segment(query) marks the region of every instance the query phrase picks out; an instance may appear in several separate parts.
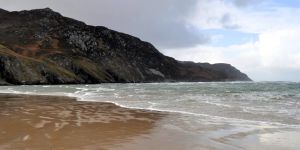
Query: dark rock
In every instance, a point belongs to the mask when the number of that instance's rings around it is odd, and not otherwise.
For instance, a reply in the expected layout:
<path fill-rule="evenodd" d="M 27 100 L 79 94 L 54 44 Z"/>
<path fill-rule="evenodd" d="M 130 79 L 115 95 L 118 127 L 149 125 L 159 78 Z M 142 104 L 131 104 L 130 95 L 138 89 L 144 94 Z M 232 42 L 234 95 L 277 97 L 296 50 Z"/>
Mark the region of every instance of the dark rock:
<path fill-rule="evenodd" d="M 170 57 L 165 56 L 161 53 L 151 44 L 129 35 L 111 30 L 100 26 L 94 27 L 73 19 L 65 17 L 49 8 L 15 12 L 10 12 L 0 9 L 0 84 L 68 84 L 91 83 L 107 83 L 152 82 L 181 81 L 236 81 L 240 80 L 247 81 L 251 80 L 246 75 L 230 65 L 226 64 L 207 64 L 188 62 L 180 62 Z"/>

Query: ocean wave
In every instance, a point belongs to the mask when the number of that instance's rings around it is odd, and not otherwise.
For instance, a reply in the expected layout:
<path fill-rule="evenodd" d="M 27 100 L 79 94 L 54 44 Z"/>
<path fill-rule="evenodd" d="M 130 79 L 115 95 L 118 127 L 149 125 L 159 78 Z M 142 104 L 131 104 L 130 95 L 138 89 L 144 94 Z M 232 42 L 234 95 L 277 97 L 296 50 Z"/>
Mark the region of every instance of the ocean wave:
<path fill-rule="evenodd" d="M 214 82 L 212 83 L 168 83 L 124 84 L 111 84 L 89 85 L 69 85 L 13 86 L 6 86 L 0 87 L 0 93 L 26 94 L 35 95 L 51 95 L 75 97 L 80 101 L 110 102 L 123 107 L 138 109 L 146 109 L 156 111 L 161 111 L 201 117 L 208 117 L 220 121 L 236 122 L 234 120 L 247 121 L 252 121 L 258 123 L 279 124 L 300 125 L 299 118 L 300 112 L 296 110 L 300 108 L 300 94 L 296 91 L 300 91 L 300 85 L 295 83 L 285 82 L 229 82 L 222 83 Z"/>

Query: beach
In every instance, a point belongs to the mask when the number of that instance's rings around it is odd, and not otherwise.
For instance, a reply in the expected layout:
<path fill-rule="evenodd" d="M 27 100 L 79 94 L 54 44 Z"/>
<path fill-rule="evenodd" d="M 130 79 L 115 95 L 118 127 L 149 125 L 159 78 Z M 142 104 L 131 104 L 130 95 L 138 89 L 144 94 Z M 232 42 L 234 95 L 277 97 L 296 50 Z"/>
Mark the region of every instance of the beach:
<path fill-rule="evenodd" d="M 269 0 L 193 0 L 189 1 L 177 0 L 154 1 L 130 0 L 92 0 L 88 1 L 54 0 L 36 0 L 16 1 L 0 0 L 0 141 L 0 150 L 300 150 L 300 42 L 300 20 L 297 16 L 300 12 L 300 0 L 289 1 Z"/>
<path fill-rule="evenodd" d="M 300 103 L 299 94 L 300 85 L 296 83 L 160 83 L 158 84 L 112 84 L 90 85 L 16 86 L 0 87 L 0 96 L 0 150 L 22 149 L 35 150 L 43 149 L 56 150 L 134 150 L 252 150 L 265 150 L 269 149 L 276 150 L 299 150 L 300 131 L 299 110 Z"/>
<path fill-rule="evenodd" d="M 166 114 L 162 113 L 142 110 L 135 110 L 122 108 L 110 103 L 79 102 L 72 98 L 66 97 L 21 95 L 1 94 L 0 97 L 0 149 L 108 149 L 123 143 L 137 136 L 150 133 L 148 132 L 155 127 L 156 122 Z"/>
<path fill-rule="evenodd" d="M 211 150 L 215 149 L 212 143 L 204 144 L 206 140 L 199 142 L 193 135 L 185 133 L 173 127 L 169 123 L 177 115 L 171 113 L 138 109 L 130 109 L 121 107 L 111 103 L 97 102 L 81 102 L 72 97 L 58 96 L 11 94 L 0 94 L 0 150 L 20 149 L 37 150 L 41 149 L 46 150 L 112 150 L 150 150 L 154 149 L 161 150 L 172 150 L 195 149 Z M 171 119 L 171 120 L 165 120 L 162 118 Z M 209 129 L 218 129 L 214 127 Z"/>

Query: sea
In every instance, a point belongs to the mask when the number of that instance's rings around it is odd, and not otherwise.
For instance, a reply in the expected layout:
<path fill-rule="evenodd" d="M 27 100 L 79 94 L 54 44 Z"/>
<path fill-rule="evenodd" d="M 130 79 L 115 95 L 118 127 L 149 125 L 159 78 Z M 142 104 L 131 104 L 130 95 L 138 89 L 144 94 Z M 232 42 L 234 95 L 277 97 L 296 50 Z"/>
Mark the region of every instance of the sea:
<path fill-rule="evenodd" d="M 110 102 L 123 107 L 137 109 L 144 109 L 152 111 L 158 111 L 170 114 L 170 116 L 160 122 L 164 129 L 181 133 L 185 137 L 178 141 L 186 144 L 184 149 L 199 149 L 200 145 L 211 146 L 206 149 L 245 149 L 300 150 L 300 82 L 193 82 L 191 83 L 181 82 L 179 83 L 147 83 L 113 84 L 75 85 L 46 85 L 0 86 L 0 93 L 6 93 L 38 95 L 52 95 L 76 97 L 78 101 Z M 158 136 L 162 137 L 166 136 L 156 132 L 154 136 Z M 172 135 L 167 137 L 172 139 Z"/>

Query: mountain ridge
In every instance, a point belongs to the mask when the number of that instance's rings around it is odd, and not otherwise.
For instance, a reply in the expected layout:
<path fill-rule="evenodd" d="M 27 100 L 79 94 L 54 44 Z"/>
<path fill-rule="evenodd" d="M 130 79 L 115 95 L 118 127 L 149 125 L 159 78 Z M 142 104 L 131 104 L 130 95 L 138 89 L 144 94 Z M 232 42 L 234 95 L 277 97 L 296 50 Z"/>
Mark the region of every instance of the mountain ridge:
<path fill-rule="evenodd" d="M 202 81 L 206 82 L 211 81 L 252 81 L 249 77 L 232 66 L 228 64 L 213 64 L 186 62 L 178 61 L 173 58 L 164 55 L 155 48 L 151 43 L 143 41 L 136 37 L 100 26 L 95 26 L 87 25 L 83 22 L 71 18 L 65 17 L 49 8 L 39 9 L 19 11 L 7 11 L 0 8 L 0 85 L 11 84 L 17 85 L 26 84 L 82 84 L 105 83 L 123 83 L 146 82 L 183 82 Z"/>

